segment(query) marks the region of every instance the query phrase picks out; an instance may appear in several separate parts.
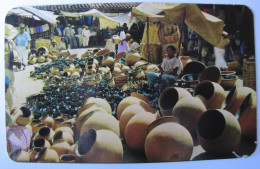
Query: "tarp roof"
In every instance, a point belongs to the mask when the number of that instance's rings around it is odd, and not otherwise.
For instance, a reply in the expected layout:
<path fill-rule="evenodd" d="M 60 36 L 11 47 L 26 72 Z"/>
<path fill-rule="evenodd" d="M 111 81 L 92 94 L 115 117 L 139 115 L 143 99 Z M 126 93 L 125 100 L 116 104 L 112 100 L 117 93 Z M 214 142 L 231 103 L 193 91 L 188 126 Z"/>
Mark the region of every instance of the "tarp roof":
<path fill-rule="evenodd" d="M 19 7 L 22 9 L 28 12 L 33 14 L 34 15 L 35 15 L 41 19 L 47 22 L 52 24 L 56 24 L 57 22 L 56 18 L 59 16 L 52 14 L 52 12 L 47 11 L 39 10 L 33 7 L 28 6 L 26 7 Z"/>
<path fill-rule="evenodd" d="M 90 10 L 85 12 L 71 13 L 73 12 L 61 12 L 59 16 L 75 17 L 88 16 L 92 16 L 105 19 L 110 21 L 119 23 L 118 21 L 114 20 L 107 16 L 103 13 L 95 9 Z"/>
<path fill-rule="evenodd" d="M 132 13 L 131 17 L 135 17 L 145 21 L 149 20 L 151 22 L 161 22 L 165 24 L 172 24 L 178 22 L 183 21 L 183 18 L 187 26 L 191 28 L 203 38 L 210 43 L 215 46 L 219 43 L 223 29 L 224 25 L 223 21 L 211 15 L 205 13 L 200 10 L 196 4 L 184 4 L 162 3 L 142 3 L 142 4 L 132 9 Z"/>
<path fill-rule="evenodd" d="M 18 15 L 30 18 L 34 18 L 35 20 L 39 20 L 41 19 L 36 16 L 30 13 L 25 11 L 25 10 L 18 8 L 14 8 L 12 9 L 8 12 L 7 16 L 10 15 Z"/>

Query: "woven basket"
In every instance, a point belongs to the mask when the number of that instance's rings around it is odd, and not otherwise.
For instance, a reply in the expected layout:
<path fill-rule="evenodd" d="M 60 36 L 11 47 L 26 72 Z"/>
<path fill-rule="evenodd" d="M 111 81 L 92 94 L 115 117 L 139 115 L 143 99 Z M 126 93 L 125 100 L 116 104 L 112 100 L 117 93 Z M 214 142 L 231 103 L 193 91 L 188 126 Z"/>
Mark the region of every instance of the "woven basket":
<path fill-rule="evenodd" d="M 256 90 L 256 64 L 255 60 L 244 59 L 243 62 L 243 86 L 252 88 L 252 89 Z"/>

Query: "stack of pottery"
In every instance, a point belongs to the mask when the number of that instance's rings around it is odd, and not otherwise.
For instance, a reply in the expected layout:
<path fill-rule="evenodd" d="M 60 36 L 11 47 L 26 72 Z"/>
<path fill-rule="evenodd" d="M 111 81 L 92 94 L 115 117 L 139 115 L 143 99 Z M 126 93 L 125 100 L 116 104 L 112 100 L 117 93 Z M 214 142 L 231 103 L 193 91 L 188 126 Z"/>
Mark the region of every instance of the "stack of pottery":
<path fill-rule="evenodd" d="M 131 51 L 127 52 L 125 57 L 126 59 L 126 63 L 128 66 L 132 66 L 137 62 L 141 60 L 141 58 L 140 54 L 136 51 Z"/>

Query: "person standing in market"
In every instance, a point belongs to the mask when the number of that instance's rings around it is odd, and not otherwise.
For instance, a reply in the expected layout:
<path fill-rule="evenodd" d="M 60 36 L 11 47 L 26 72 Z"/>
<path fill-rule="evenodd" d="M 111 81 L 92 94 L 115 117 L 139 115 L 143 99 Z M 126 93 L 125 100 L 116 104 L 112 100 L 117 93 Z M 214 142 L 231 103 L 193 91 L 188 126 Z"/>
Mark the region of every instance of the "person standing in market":
<path fill-rule="evenodd" d="M 85 26 L 85 27 L 82 32 L 83 38 L 83 47 L 85 47 L 89 46 L 90 32 L 88 26 Z"/>
<path fill-rule="evenodd" d="M 126 52 L 130 51 L 130 49 L 126 40 L 126 35 L 123 27 L 121 27 L 120 36 L 119 34 L 120 40 L 120 41 L 118 45 L 117 52 L 117 53 Z"/>
<path fill-rule="evenodd" d="M 77 46 L 77 41 L 75 35 L 75 28 L 74 30 L 75 26 L 73 25 L 72 24 L 70 31 L 70 41 L 71 49 L 77 48 L 78 44 Z"/>
<path fill-rule="evenodd" d="M 221 70 L 226 70 L 228 67 L 224 57 L 225 55 L 225 50 L 226 46 L 230 43 L 230 41 L 228 37 L 228 33 L 224 31 L 223 31 L 220 41 L 218 45 L 214 47 L 215 62 L 215 66 L 219 68 Z"/>
<path fill-rule="evenodd" d="M 25 30 L 25 26 L 22 22 L 19 26 L 19 32 L 16 36 L 15 40 L 17 48 L 19 52 L 22 56 L 22 64 L 24 67 L 25 70 L 25 66 L 28 65 L 28 55 L 30 48 L 30 44 L 31 38 L 28 32 L 26 31 Z"/>
<path fill-rule="evenodd" d="M 70 29 L 71 25 L 69 23 L 66 28 L 65 26 L 64 32 L 64 36 L 65 34 L 66 41 L 68 45 L 71 44 L 70 39 L 71 34 L 70 31 L 71 27 Z"/>
<path fill-rule="evenodd" d="M 181 62 L 179 58 L 177 56 L 178 49 L 176 46 L 172 45 L 167 45 L 166 49 L 167 51 L 167 57 L 165 57 L 163 61 L 159 66 L 160 71 L 159 73 L 153 72 L 147 72 L 146 75 L 148 83 L 148 84 L 150 87 L 154 87 L 155 84 L 160 84 L 160 83 L 164 86 L 169 86 L 177 82 L 177 79 L 178 77 L 181 73 Z"/>
<path fill-rule="evenodd" d="M 77 29 L 79 43 L 79 47 L 83 47 L 83 36 L 82 34 L 84 27 L 85 29 L 85 25 L 81 26 Z"/>

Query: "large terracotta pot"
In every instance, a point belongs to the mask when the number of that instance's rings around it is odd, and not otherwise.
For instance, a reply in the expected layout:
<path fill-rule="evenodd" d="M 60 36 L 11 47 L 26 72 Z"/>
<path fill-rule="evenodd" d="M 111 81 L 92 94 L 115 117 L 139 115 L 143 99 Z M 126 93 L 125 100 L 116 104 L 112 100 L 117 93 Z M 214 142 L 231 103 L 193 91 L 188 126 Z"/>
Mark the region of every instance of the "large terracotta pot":
<path fill-rule="evenodd" d="M 249 94 L 248 94 L 242 103 L 237 113 L 236 112 L 236 117 L 238 117 L 238 120 L 241 127 L 242 133 L 242 135 L 254 141 L 256 141 L 257 133 L 257 120 L 256 122 L 257 117 L 256 112 L 257 114 L 257 103 L 256 94 L 251 93 Z"/>
<path fill-rule="evenodd" d="M 80 131 L 80 136 L 81 136 L 87 131 L 92 128 L 98 130 L 104 129 L 109 130 L 113 132 L 117 135 L 119 136 L 120 135 L 119 126 L 119 122 L 113 115 L 105 113 L 96 112 L 87 119 L 82 126 L 81 130 Z"/>
<path fill-rule="evenodd" d="M 60 156 L 59 162 L 62 163 L 75 163 L 76 161 L 76 156 L 71 154 L 64 154 Z"/>
<path fill-rule="evenodd" d="M 52 128 L 47 127 L 43 127 L 39 129 L 37 135 L 36 133 L 36 138 L 43 138 L 51 142 L 55 133 L 54 132 L 52 129 Z"/>
<path fill-rule="evenodd" d="M 145 96 L 139 93 L 135 92 L 131 92 L 131 96 L 134 97 L 138 98 L 143 101 L 147 104 L 150 105 L 150 100 Z"/>
<path fill-rule="evenodd" d="M 172 110 L 174 106 L 175 106 L 178 101 L 179 100 L 185 97 L 192 96 L 187 90 L 182 88 L 176 87 L 168 87 L 161 93 L 159 98 L 158 105 L 163 116 L 171 116 L 172 114 Z"/>
<path fill-rule="evenodd" d="M 102 65 L 104 66 L 108 66 L 110 68 L 114 67 L 115 61 L 116 60 L 112 57 L 109 56 L 105 57 L 102 61 Z"/>
<path fill-rule="evenodd" d="M 206 67 L 202 62 L 198 61 L 193 61 L 189 62 L 184 66 L 183 71 L 183 75 L 190 74 L 200 74 Z"/>
<path fill-rule="evenodd" d="M 226 90 L 229 90 L 233 88 L 236 84 L 236 82 L 238 78 L 238 76 L 234 75 L 221 75 L 222 77 L 221 84 L 220 82 L 221 86 Z"/>
<path fill-rule="evenodd" d="M 121 67 L 121 71 L 122 73 L 127 72 L 131 70 L 129 66 L 124 65 Z"/>
<path fill-rule="evenodd" d="M 153 109 L 148 105 L 143 102 L 139 103 L 141 104 L 135 104 L 131 105 L 126 108 L 125 109 L 122 113 L 119 120 L 120 134 L 123 137 L 124 136 L 125 128 L 130 119 L 135 115 L 139 113 L 146 112 L 154 113 Z"/>
<path fill-rule="evenodd" d="M 203 113 L 200 118 L 198 122 L 197 134 L 199 143 L 206 152 L 210 154 L 217 155 L 223 155 L 232 153 L 239 144 L 240 143 L 241 133 L 241 129 L 238 121 L 234 115 L 229 112 L 225 110 L 217 109 L 212 109 Z"/>
<path fill-rule="evenodd" d="M 125 98 L 122 100 L 121 101 L 118 105 L 117 110 L 117 118 L 120 119 L 120 117 L 125 108 L 131 105 L 136 104 L 141 104 L 141 102 L 143 102 L 147 104 L 146 101 L 149 100 L 148 98 L 144 100 L 145 96 L 141 96 L 138 94 L 134 94 L 134 96 L 130 96 Z"/>
<path fill-rule="evenodd" d="M 50 70 L 51 74 L 54 75 L 59 75 L 60 73 L 59 69 L 55 67 L 52 67 Z"/>
<path fill-rule="evenodd" d="M 47 140 L 43 138 L 35 138 L 37 139 L 33 140 L 33 144 L 32 142 L 34 148 L 42 148 L 40 149 L 47 147 L 45 148 L 50 148 L 51 146 L 50 142 Z"/>
<path fill-rule="evenodd" d="M 252 95 L 256 95 L 256 92 L 252 89 L 248 87 L 238 87 L 236 86 L 232 88 L 227 95 L 227 96 L 224 103 L 224 109 L 230 112 L 235 115 L 236 111 L 237 112 L 241 105 L 243 101 L 244 101 L 248 94 L 252 93 Z"/>
<path fill-rule="evenodd" d="M 65 141 L 69 144 L 71 145 L 74 144 L 74 139 L 73 135 L 72 135 L 68 132 L 63 131 L 60 131 L 56 132 L 53 138 L 53 142 L 55 142 L 57 140 L 61 140 Z"/>
<path fill-rule="evenodd" d="M 148 130 L 149 132 L 146 138 L 145 143 L 145 152 L 147 159 L 151 162 L 160 162 L 181 161 L 185 161 L 190 160 L 193 150 L 193 141 L 191 136 L 189 132 L 186 128 L 179 124 L 178 125 L 178 120 L 177 120 L 173 117 L 165 117 L 158 119 L 151 123 Z"/>
<path fill-rule="evenodd" d="M 217 83 L 205 80 L 197 85 L 194 91 L 194 96 L 195 96 L 199 95 L 203 97 L 200 97 L 201 99 L 204 98 L 202 101 L 206 104 L 207 105 L 205 105 L 207 109 L 217 109 L 221 108 L 222 105 L 226 97 L 226 94 L 223 88 Z"/>
<path fill-rule="evenodd" d="M 130 66 L 132 66 L 137 62 L 141 60 L 141 58 L 140 54 L 136 51 L 130 51 L 128 52 L 127 52 L 125 56 L 127 65 Z"/>
<path fill-rule="evenodd" d="M 181 125 L 182 125 L 189 131 L 192 136 L 192 137 L 196 138 L 196 133 L 198 120 L 201 115 L 207 110 L 205 106 L 199 98 L 191 97 L 185 97 L 177 102 L 172 111 L 172 115 L 178 119 L 179 119 Z"/>
<path fill-rule="evenodd" d="M 18 125 L 20 125 L 25 126 L 31 122 L 33 117 L 32 113 L 30 109 L 24 106 L 20 108 L 15 110 L 13 114 L 11 115 L 15 118 L 13 118 Z"/>
<path fill-rule="evenodd" d="M 39 124 L 37 124 L 32 127 L 32 132 L 34 133 L 38 133 L 39 129 L 41 129 L 43 127 L 49 127 L 45 124 L 41 123 Z"/>
<path fill-rule="evenodd" d="M 62 124 L 65 120 L 62 118 L 56 118 L 55 117 L 54 122 L 52 126 L 52 129 L 55 130 L 57 130 L 55 129 L 61 126 L 63 126 L 63 124 Z"/>
<path fill-rule="evenodd" d="M 57 152 L 53 149 L 49 149 L 45 148 L 41 150 L 36 156 L 37 162 L 43 162 L 52 163 L 57 162 L 55 163 L 59 162 L 59 156 Z"/>
<path fill-rule="evenodd" d="M 66 126 L 66 122 L 64 125 L 65 126 L 61 126 L 59 127 L 54 130 L 55 134 L 61 131 L 64 132 L 66 132 L 73 136 L 74 136 L 74 132 L 71 126 Z"/>
<path fill-rule="evenodd" d="M 53 117 L 51 117 L 48 115 L 40 119 L 41 123 L 48 125 L 47 126 L 51 128 L 54 122 L 54 121 Z"/>
<path fill-rule="evenodd" d="M 42 149 L 43 148 L 34 147 L 36 148 L 31 148 L 33 149 L 29 152 L 30 156 L 30 162 L 37 162 L 37 155 Z"/>
<path fill-rule="evenodd" d="M 125 128 L 125 132 L 124 134 L 126 142 L 129 148 L 130 148 L 136 151 L 143 152 L 144 150 L 144 145 L 147 134 L 148 134 L 147 131 L 149 125 L 158 118 L 159 118 L 157 114 L 153 114 L 149 112 L 142 112 L 135 115 L 130 119 Z"/>
<path fill-rule="evenodd" d="M 98 107 L 102 107 L 103 108 L 110 114 L 112 114 L 112 109 L 110 105 L 107 100 L 103 99 L 104 98 L 99 98 L 89 97 L 86 101 L 84 105 L 87 104 L 93 103 L 97 105 Z"/>
<path fill-rule="evenodd" d="M 218 83 L 219 85 L 221 82 L 221 72 L 219 68 L 215 66 L 210 66 L 206 68 L 201 72 L 199 79 L 199 82 L 201 82 L 205 80 L 207 80 Z"/>
<path fill-rule="evenodd" d="M 51 145 L 51 149 L 55 150 L 58 154 L 60 156 L 64 154 L 67 154 L 70 148 L 70 144 L 66 141 L 59 139 L 61 140 L 56 140 L 54 141 L 52 147 Z"/>
<path fill-rule="evenodd" d="M 29 162 L 30 160 L 30 156 L 29 152 L 25 151 L 21 149 L 18 149 L 14 150 L 14 151 L 10 153 L 10 158 L 17 162 Z"/>
<path fill-rule="evenodd" d="M 123 147 L 120 139 L 115 133 L 108 130 L 100 130 L 90 129 L 82 135 L 78 141 L 75 148 L 76 155 L 80 157 L 80 162 L 91 163 L 120 163 L 123 157 Z"/>

